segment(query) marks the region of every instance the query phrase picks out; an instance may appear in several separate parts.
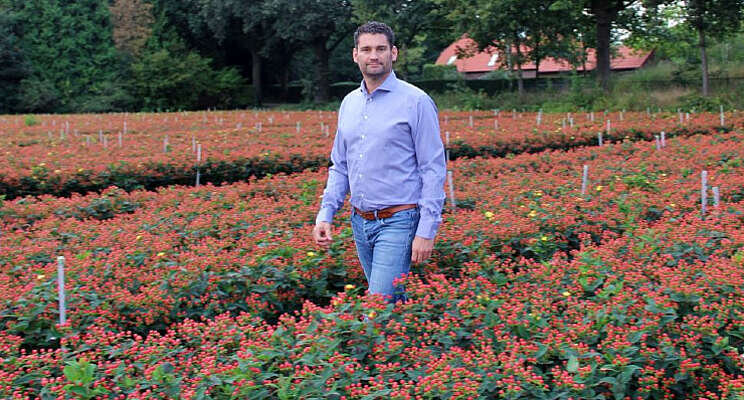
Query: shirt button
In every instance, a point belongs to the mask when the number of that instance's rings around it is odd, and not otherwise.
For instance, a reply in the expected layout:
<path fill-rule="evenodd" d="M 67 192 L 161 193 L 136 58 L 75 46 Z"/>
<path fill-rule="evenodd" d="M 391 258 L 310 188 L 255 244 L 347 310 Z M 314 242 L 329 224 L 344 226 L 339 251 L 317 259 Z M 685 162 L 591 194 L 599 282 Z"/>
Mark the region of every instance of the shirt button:
<path fill-rule="evenodd" d="M 361 138 L 364 139 L 365 137 L 365 135 L 361 135 Z"/>
<path fill-rule="evenodd" d="M 367 115 L 364 115 L 364 118 L 365 120 L 369 118 L 368 117 Z"/>
<path fill-rule="evenodd" d="M 363 158 L 363 154 L 358 155 L 361 157 L 359 158 Z"/>

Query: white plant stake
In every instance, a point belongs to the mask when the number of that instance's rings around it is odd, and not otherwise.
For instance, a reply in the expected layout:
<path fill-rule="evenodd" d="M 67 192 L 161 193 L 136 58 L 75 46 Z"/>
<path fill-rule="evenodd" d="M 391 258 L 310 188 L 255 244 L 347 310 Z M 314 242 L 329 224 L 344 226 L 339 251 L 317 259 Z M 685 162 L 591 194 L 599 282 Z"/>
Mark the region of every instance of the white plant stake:
<path fill-rule="evenodd" d="M 200 172 L 201 152 L 201 143 L 200 143 L 198 144 L 197 145 L 197 168 L 196 183 L 196 187 L 200 187 Z"/>
<path fill-rule="evenodd" d="M 494 121 L 494 130 L 498 130 L 499 126 L 498 118 L 495 118 Z"/>
<path fill-rule="evenodd" d="M 471 114 L 469 117 L 469 127 L 472 128 L 473 128 L 474 124 L 473 116 Z"/>
<path fill-rule="evenodd" d="M 168 145 L 168 135 L 165 135 L 163 143 L 163 152 L 166 153 L 167 153 Z"/>
<path fill-rule="evenodd" d="M 609 119 L 606 122 L 606 127 L 608 138 L 612 136 L 610 134 L 611 130 L 611 123 Z"/>
<path fill-rule="evenodd" d="M 720 125 L 723 126 L 725 125 L 725 118 L 724 114 L 723 105 L 720 105 Z"/>
<path fill-rule="evenodd" d="M 660 150 L 661 148 L 661 144 L 659 135 L 654 135 L 656 147 L 656 150 Z"/>
<path fill-rule="evenodd" d="M 701 173 L 701 202 L 702 216 L 704 220 L 706 212 L 707 206 L 707 171 L 703 170 Z"/>
<path fill-rule="evenodd" d="M 586 194 L 586 190 L 588 181 L 588 165 L 584 165 L 583 168 L 582 184 L 581 189 L 581 195 L 582 195 Z"/>
<path fill-rule="evenodd" d="M 540 109 L 537 115 L 537 119 L 536 123 L 539 127 L 541 125 L 542 115 L 542 109 Z"/>
<path fill-rule="evenodd" d="M 120 130 L 118 137 L 118 146 L 121 147 L 122 147 L 122 137 L 123 135 L 121 131 Z"/>
<path fill-rule="evenodd" d="M 298 121 L 296 124 L 296 133 L 298 133 L 299 135 L 301 128 L 301 123 Z"/>
<path fill-rule="evenodd" d="M 661 131 L 661 146 L 662 148 L 666 146 L 665 141 L 665 132 L 663 131 Z"/>
<path fill-rule="evenodd" d="M 452 204 L 453 211 L 456 207 L 453 184 L 452 172 L 450 169 L 447 173 L 448 183 L 450 195 L 450 200 Z"/>
<path fill-rule="evenodd" d="M 446 131 L 445 134 L 445 143 L 448 148 L 450 144 L 450 135 L 449 131 Z"/>
<path fill-rule="evenodd" d="M 64 256 L 58 256 L 57 259 L 58 263 L 57 270 L 59 309 L 59 321 L 60 325 L 64 325 L 66 322 L 66 308 L 64 270 L 65 259 Z"/>
<path fill-rule="evenodd" d="M 719 187 L 717 186 L 713 187 L 712 186 L 713 197 L 714 207 L 717 208 L 719 207 L 720 203 L 720 198 Z"/>
<path fill-rule="evenodd" d="M 590 114 L 590 121 L 593 122 L 595 121 L 594 114 L 593 110 Z"/>
<path fill-rule="evenodd" d="M 619 116 L 619 120 L 622 121 L 624 120 L 624 115 L 623 117 L 625 110 L 624 108 L 620 113 Z"/>
<path fill-rule="evenodd" d="M 127 132 L 127 124 L 125 120 L 124 122 L 123 129 L 123 133 L 126 134 Z"/>
<path fill-rule="evenodd" d="M 598 144 L 600 147 L 603 146 L 603 141 L 602 132 L 600 132 L 602 131 L 598 132 Z"/>

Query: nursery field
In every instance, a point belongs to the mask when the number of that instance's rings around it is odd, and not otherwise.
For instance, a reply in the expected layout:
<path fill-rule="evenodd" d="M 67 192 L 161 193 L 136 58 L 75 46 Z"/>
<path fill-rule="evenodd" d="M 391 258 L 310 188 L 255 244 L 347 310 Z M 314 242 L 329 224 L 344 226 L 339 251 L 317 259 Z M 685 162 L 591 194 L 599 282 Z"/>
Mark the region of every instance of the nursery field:
<path fill-rule="evenodd" d="M 413 265 L 405 284 L 410 301 L 393 305 L 363 293 L 366 285 L 348 223 L 348 204 L 335 221 L 336 241 L 328 250 L 315 247 L 310 235 L 325 182 L 336 117 L 334 113 L 233 112 L 6 117 L 0 118 L 0 143 L 6 154 L 0 161 L 0 247 L 0 398 L 375 399 L 503 398 L 508 399 L 744 399 L 744 115 L 625 113 L 559 115 L 503 112 L 441 113 L 442 135 L 449 143 L 455 204 L 447 200 L 433 256 L 426 263 Z M 66 324 L 59 324 L 57 269 L 59 255 L 65 259 Z M 202 185 L 192 187 L 198 169 Z"/>

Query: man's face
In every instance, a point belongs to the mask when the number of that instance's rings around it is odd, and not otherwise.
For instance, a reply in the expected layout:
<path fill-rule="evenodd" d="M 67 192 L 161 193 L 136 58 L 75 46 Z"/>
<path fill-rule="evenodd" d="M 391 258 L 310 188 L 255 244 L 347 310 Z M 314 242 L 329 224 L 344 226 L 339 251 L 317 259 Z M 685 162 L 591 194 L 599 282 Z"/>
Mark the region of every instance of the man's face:
<path fill-rule="evenodd" d="M 391 48 L 384 34 L 373 34 L 365 33 L 358 36 L 358 45 L 353 50 L 353 59 L 359 66 L 361 72 L 365 78 L 379 79 L 389 74 L 392 70 L 392 63 L 397 60 L 398 51 L 395 45 Z"/>

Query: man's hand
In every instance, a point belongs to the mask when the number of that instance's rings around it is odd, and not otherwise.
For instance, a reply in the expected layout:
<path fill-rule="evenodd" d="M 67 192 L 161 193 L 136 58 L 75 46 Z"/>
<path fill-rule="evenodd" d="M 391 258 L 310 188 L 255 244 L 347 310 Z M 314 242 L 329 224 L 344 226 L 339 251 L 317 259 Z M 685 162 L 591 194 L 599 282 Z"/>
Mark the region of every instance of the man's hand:
<path fill-rule="evenodd" d="M 318 222 L 315 226 L 313 230 L 313 237 L 316 243 L 321 246 L 327 247 L 331 244 L 332 240 L 332 233 L 331 224 L 327 222 Z"/>
<path fill-rule="evenodd" d="M 423 262 L 430 257 L 433 249 L 434 239 L 426 239 L 415 235 L 412 246 L 412 262 L 417 263 Z"/>

